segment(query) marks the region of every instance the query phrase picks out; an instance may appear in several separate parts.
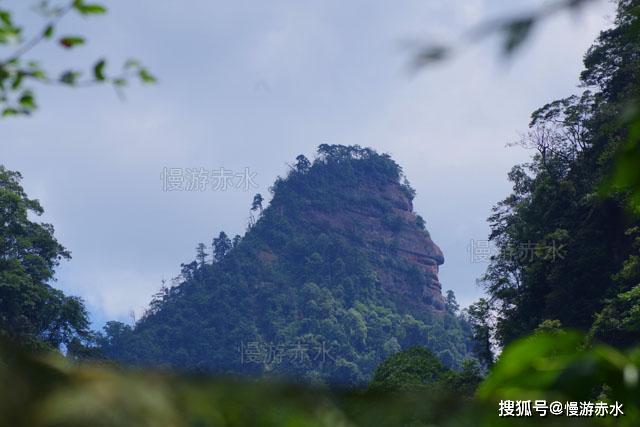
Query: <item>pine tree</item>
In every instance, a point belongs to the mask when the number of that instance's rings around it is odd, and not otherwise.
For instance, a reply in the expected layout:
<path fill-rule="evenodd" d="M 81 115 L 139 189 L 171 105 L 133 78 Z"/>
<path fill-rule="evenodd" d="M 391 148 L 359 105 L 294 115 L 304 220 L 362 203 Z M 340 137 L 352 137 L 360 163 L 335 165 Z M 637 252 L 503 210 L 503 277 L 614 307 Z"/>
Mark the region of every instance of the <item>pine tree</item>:
<path fill-rule="evenodd" d="M 213 248 L 214 258 L 216 262 L 220 262 L 225 256 L 233 246 L 231 241 L 225 232 L 221 231 L 218 237 L 213 239 L 213 243 L 212 244 Z"/>

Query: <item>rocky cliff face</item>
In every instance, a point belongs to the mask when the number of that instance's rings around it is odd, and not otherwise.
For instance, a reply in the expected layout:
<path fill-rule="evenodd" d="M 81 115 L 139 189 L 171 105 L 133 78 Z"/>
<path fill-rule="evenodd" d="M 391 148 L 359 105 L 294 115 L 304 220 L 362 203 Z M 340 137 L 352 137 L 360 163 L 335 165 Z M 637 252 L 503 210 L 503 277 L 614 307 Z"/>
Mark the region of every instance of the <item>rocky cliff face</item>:
<path fill-rule="evenodd" d="M 412 265 L 416 265 L 425 276 L 425 280 L 419 288 L 422 301 L 437 310 L 444 310 L 444 303 L 441 285 L 438 278 L 439 268 L 444 262 L 444 256 L 441 250 L 432 240 L 429 233 L 419 225 L 418 215 L 414 214 L 412 201 L 408 198 L 406 193 L 396 184 L 389 184 L 387 191 L 383 192 L 383 197 L 390 197 L 394 204 L 393 213 L 404 220 L 398 230 L 392 230 L 392 235 L 386 238 L 395 241 L 394 246 L 399 256 L 403 257 Z"/>
<path fill-rule="evenodd" d="M 381 284 L 402 302 L 416 308 L 434 311 L 444 311 L 444 303 L 441 285 L 438 278 L 439 266 L 445 262 L 442 251 L 432 240 L 429 234 L 420 224 L 419 216 L 414 212 L 410 193 L 404 185 L 394 181 L 390 181 L 382 185 L 372 185 L 366 182 L 362 182 L 348 189 L 348 194 L 358 194 L 356 199 L 347 197 L 330 210 L 308 211 L 308 216 L 320 226 L 352 237 L 365 247 L 374 263 Z M 389 269 L 390 260 L 392 265 L 394 260 L 404 260 L 409 268 L 415 267 L 422 276 L 397 274 L 397 269 Z M 373 206 L 361 201 L 374 199 L 381 201 Z M 380 209 L 380 204 L 386 208 Z"/>

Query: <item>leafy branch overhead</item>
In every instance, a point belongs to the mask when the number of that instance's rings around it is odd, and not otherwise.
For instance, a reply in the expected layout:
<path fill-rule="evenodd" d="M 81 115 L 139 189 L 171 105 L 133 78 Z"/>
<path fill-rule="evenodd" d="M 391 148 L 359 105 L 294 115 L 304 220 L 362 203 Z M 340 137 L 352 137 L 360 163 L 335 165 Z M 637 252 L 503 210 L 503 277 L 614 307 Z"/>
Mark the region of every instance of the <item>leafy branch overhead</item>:
<path fill-rule="evenodd" d="M 66 16 L 74 13 L 84 17 L 103 15 L 107 13 L 107 8 L 103 5 L 82 0 L 75 0 L 60 4 L 45 0 L 38 3 L 32 10 L 43 19 L 42 28 L 30 36 L 25 35 L 28 31 L 21 25 L 14 21 L 14 12 L 0 7 L 0 73 L 0 113 L 2 117 L 26 115 L 32 114 L 38 107 L 36 96 L 33 86 L 37 84 L 82 87 L 104 84 L 112 85 L 120 95 L 123 88 L 127 86 L 131 80 L 138 80 L 142 83 L 155 83 L 156 79 L 151 72 L 138 61 L 133 59 L 127 61 L 116 70 L 111 71 L 106 58 L 100 58 L 86 70 L 76 69 L 70 67 L 55 75 L 36 60 L 25 58 L 38 45 L 55 43 L 61 50 L 72 50 L 88 44 L 86 39 L 83 35 L 69 34 L 58 34 L 58 27 L 61 20 Z M 4 51 L 10 52 L 5 56 Z"/>
<path fill-rule="evenodd" d="M 593 0 L 556 0 L 529 12 L 509 17 L 489 20 L 480 24 L 464 35 L 459 45 L 449 44 L 426 43 L 419 46 L 414 54 L 412 64 L 417 70 L 449 58 L 466 46 L 472 43 L 476 43 L 490 36 L 497 36 L 500 40 L 501 48 L 504 55 L 510 56 L 517 52 L 531 35 L 536 26 L 546 19 L 560 12 L 567 10 L 577 11 Z"/>

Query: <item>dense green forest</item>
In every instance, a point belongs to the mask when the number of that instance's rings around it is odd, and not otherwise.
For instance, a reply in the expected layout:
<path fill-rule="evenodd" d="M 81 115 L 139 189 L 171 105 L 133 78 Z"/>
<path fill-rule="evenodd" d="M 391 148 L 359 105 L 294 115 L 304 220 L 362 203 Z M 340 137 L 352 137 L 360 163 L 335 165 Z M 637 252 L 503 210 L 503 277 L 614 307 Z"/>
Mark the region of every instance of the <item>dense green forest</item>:
<path fill-rule="evenodd" d="M 83 346 L 90 337 L 88 314 L 81 299 L 67 295 L 50 285 L 56 268 L 61 260 L 70 258 L 70 253 L 53 237 L 53 225 L 33 221 L 28 217 L 43 215 L 43 209 L 39 202 L 27 196 L 20 184 L 21 177 L 20 173 L 7 170 L 0 164 L 0 235 L 0 339 L 4 338 L 19 342 L 30 347 L 57 349 L 63 346 Z"/>
<path fill-rule="evenodd" d="M 533 113 L 529 131 L 515 144 L 536 150 L 530 163 L 515 166 L 508 175 L 513 185 L 513 193 L 496 205 L 490 218 L 491 239 L 499 249 L 482 281 L 489 296 L 487 315 L 495 314 L 494 330 L 497 343 L 502 346 L 535 330 L 542 323 L 578 329 L 603 342 L 624 347 L 638 344 L 640 337 L 640 319 L 638 309 L 640 301 L 639 225 L 633 192 L 617 190 L 611 178 L 620 159 L 620 152 L 628 146 L 629 127 L 624 118 L 634 115 L 640 93 L 639 71 L 638 2 L 621 0 L 614 27 L 603 32 L 584 57 L 585 68 L 580 75 L 581 93 L 549 103 Z M 635 164 L 623 172 L 626 177 L 636 174 L 639 166 Z"/>
<path fill-rule="evenodd" d="M 98 337 L 98 351 L 106 358 L 126 364 L 164 366 L 178 369 L 259 376 L 283 376 L 312 383 L 361 384 L 368 382 L 374 369 L 387 357 L 402 349 L 420 345 L 428 347 L 450 368 L 460 368 L 464 360 L 472 356 L 474 348 L 470 325 L 456 307 L 455 298 L 451 293 L 447 304 L 443 299 L 437 278 L 437 264 L 443 262 L 442 253 L 431 241 L 421 218 L 413 213 L 411 203 L 415 192 L 403 178 L 401 169 L 390 157 L 366 148 L 322 145 L 313 163 L 301 155 L 285 178 L 279 178 L 272 187 L 272 199 L 268 207 L 262 208 L 262 196 L 257 195 L 251 209 L 259 217 L 250 223 L 247 233 L 232 240 L 222 231 L 209 246 L 198 244 L 196 260 L 183 265 L 182 274 L 175 286 L 165 287 L 154 298 L 146 314 L 132 327 L 111 321 Z M 420 256 L 425 264 L 415 261 Z"/>

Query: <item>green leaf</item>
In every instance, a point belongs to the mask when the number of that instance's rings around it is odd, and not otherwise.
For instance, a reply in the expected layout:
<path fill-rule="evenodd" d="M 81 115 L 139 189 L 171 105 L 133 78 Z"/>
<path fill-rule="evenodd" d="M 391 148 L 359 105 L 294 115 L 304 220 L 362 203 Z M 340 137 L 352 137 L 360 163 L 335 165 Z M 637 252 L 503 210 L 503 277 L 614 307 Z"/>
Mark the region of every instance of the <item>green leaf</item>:
<path fill-rule="evenodd" d="M 41 69 L 38 69 L 31 71 L 30 75 L 34 78 L 38 80 L 43 80 L 43 81 L 47 79 L 45 71 Z"/>
<path fill-rule="evenodd" d="M 100 81 L 104 81 L 106 78 L 104 72 L 104 71 L 106 64 L 106 59 L 102 59 L 96 63 L 94 67 L 94 76 L 95 80 Z"/>
<path fill-rule="evenodd" d="M 7 43 L 19 41 L 21 32 L 21 28 L 16 27 L 13 23 L 10 12 L 4 10 L 0 10 L 0 44 L 5 44 Z"/>
<path fill-rule="evenodd" d="M 7 117 L 14 116 L 18 115 L 18 111 L 14 108 L 9 107 L 4 109 L 3 108 L 2 115 L 3 117 Z"/>
<path fill-rule="evenodd" d="M 61 76 L 59 80 L 61 83 L 72 86 L 76 84 L 77 83 L 77 79 L 79 78 L 81 74 L 80 72 L 70 71 L 65 71 Z"/>
<path fill-rule="evenodd" d="M 129 59 L 125 62 L 124 67 L 125 69 L 138 68 L 142 67 L 141 66 L 140 62 L 137 60 L 133 59 Z"/>
<path fill-rule="evenodd" d="M 503 30 L 505 33 L 504 45 L 503 47 L 505 54 L 509 55 L 513 54 L 516 50 L 522 46 L 523 42 L 527 39 L 531 32 L 536 21 L 532 18 L 528 17 L 510 22 L 504 26 Z"/>
<path fill-rule="evenodd" d="M 15 76 L 11 86 L 13 90 L 17 90 L 20 87 L 24 77 L 24 73 L 22 72 L 18 72 Z"/>
<path fill-rule="evenodd" d="M 44 29 L 43 35 L 46 39 L 50 39 L 53 37 L 54 31 L 54 25 L 48 25 L 45 30 Z"/>
<path fill-rule="evenodd" d="M 78 12 L 83 15 L 100 14 L 105 14 L 107 11 L 106 7 L 99 4 L 88 4 L 81 0 L 75 0 L 73 4 L 73 8 Z"/>
<path fill-rule="evenodd" d="M 36 108 L 35 99 L 34 94 L 30 91 L 25 91 L 21 96 L 19 99 L 19 103 L 25 110 L 30 111 Z"/>
<path fill-rule="evenodd" d="M 8 27 L 12 27 L 12 25 L 11 16 L 9 12 L 2 10 L 0 10 L 0 20 L 4 25 Z"/>
<path fill-rule="evenodd" d="M 154 83 L 157 81 L 156 77 L 151 74 L 150 74 L 148 70 L 144 68 L 141 68 L 138 73 L 140 78 L 142 82 L 147 83 Z"/>
<path fill-rule="evenodd" d="M 86 42 L 84 38 L 77 36 L 67 36 L 69 37 L 64 37 L 59 40 L 59 42 L 63 47 L 68 49 L 77 46 L 85 44 Z"/>

